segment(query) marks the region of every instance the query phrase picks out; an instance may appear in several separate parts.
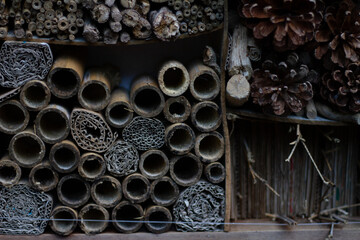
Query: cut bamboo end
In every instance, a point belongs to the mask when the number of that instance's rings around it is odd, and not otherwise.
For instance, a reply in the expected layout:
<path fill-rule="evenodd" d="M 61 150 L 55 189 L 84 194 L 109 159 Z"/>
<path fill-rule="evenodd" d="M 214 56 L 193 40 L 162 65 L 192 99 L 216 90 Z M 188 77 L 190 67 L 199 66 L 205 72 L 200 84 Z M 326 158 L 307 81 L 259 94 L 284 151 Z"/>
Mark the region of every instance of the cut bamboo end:
<path fill-rule="evenodd" d="M 45 142 L 50 144 L 54 144 L 67 138 L 70 131 L 69 117 L 69 113 L 64 107 L 55 104 L 51 104 L 39 112 L 35 120 L 35 131 L 38 136 Z"/>
<path fill-rule="evenodd" d="M 149 179 L 157 179 L 163 177 L 168 172 L 169 168 L 169 161 L 167 157 L 162 151 L 158 150 L 148 150 L 141 155 L 139 163 L 139 168 L 142 174 L 143 175 Z"/>
<path fill-rule="evenodd" d="M 203 167 L 201 162 L 198 157 L 190 153 L 183 156 L 179 156 L 174 158 L 170 161 L 170 174 L 172 178 L 178 185 L 183 186 L 189 186 L 194 184 L 199 181 L 202 174 Z"/>
<path fill-rule="evenodd" d="M 191 116 L 191 118 L 192 122 L 197 129 L 202 132 L 210 132 L 215 130 L 220 126 L 221 122 L 221 111 L 217 104 L 213 102 L 209 101 L 203 101 L 205 102 L 200 102 L 194 105 L 192 109 Z"/>
<path fill-rule="evenodd" d="M 146 178 L 140 174 L 136 173 L 133 174 L 128 176 L 123 180 L 122 187 L 123 193 L 125 198 L 127 198 L 130 202 L 135 203 L 140 203 L 145 201 L 149 198 L 150 194 L 150 184 L 147 178 Z"/>
<path fill-rule="evenodd" d="M 163 111 L 165 117 L 169 122 L 174 123 L 180 123 L 186 121 L 190 115 L 191 111 L 191 106 L 189 102 L 184 96 L 180 96 L 180 97 L 173 98 L 169 98 L 165 103 Z"/>
<path fill-rule="evenodd" d="M 243 104 L 247 102 L 250 95 L 250 85 L 247 79 L 243 75 L 239 74 L 232 76 L 227 83 L 226 88 L 226 99 L 228 104 L 235 107 L 239 107 L 243 105 Z"/>
<path fill-rule="evenodd" d="M 30 168 L 41 162 L 45 155 L 45 145 L 41 139 L 36 135 L 35 135 L 33 131 L 28 129 L 15 135 L 11 140 L 9 146 L 9 154 L 11 159 L 18 163 L 20 167 Z"/>
<path fill-rule="evenodd" d="M 136 232 L 142 227 L 143 223 L 142 221 L 144 214 L 143 208 L 138 204 L 133 204 L 128 201 L 122 201 L 115 207 L 114 208 L 112 212 L 112 218 L 114 227 L 119 231 L 125 233 L 132 233 Z"/>
<path fill-rule="evenodd" d="M 18 183 L 20 179 L 21 175 L 21 169 L 18 164 L 13 161 L 11 161 L 7 156 L 1 159 L 0 162 L 0 185 L 2 185 L 6 187 L 11 187 Z"/>
<path fill-rule="evenodd" d="M 191 150 L 195 145 L 195 134 L 193 130 L 187 124 L 181 123 L 176 123 L 167 127 L 165 131 L 165 140 L 167 145 L 171 152 L 178 155 L 182 155 L 187 153 L 191 151 Z"/>
<path fill-rule="evenodd" d="M 79 207 L 83 205 L 89 200 L 90 196 L 90 187 L 88 183 L 79 176 L 75 174 L 70 174 L 72 175 L 67 175 L 61 178 L 61 179 L 58 184 L 57 189 L 57 195 L 60 202 L 67 206 L 75 208 Z"/>
<path fill-rule="evenodd" d="M 73 57 L 67 56 L 61 56 L 56 59 L 48 76 L 47 81 L 49 87 L 51 91 L 55 96 L 59 98 L 66 99 L 76 95 L 79 89 L 84 73 L 84 65 L 80 60 Z"/>
<path fill-rule="evenodd" d="M 71 172 L 77 168 L 80 161 L 80 152 L 76 145 L 72 142 L 68 140 L 64 140 L 52 146 L 49 154 L 49 158 L 51 166 L 57 171 L 61 173 L 67 173 Z"/>
<path fill-rule="evenodd" d="M 46 84 L 45 82 L 37 80 L 33 80 L 28 82 L 22 87 L 22 89 L 20 93 L 20 101 L 28 110 L 33 111 L 39 111 L 46 107 L 49 103 L 51 98 L 51 94 L 50 90 Z"/>
<path fill-rule="evenodd" d="M 67 236 L 71 234 L 75 229 L 77 225 L 78 214 L 75 210 L 69 207 L 63 206 L 58 206 L 53 209 L 53 210 L 51 214 L 51 219 L 49 223 L 50 227 L 52 231 L 61 236 Z"/>
<path fill-rule="evenodd" d="M 116 206 L 120 201 L 122 197 L 122 193 L 121 186 L 120 182 L 115 178 L 110 176 L 102 176 L 92 184 L 91 189 L 91 194 L 92 198 L 97 204 L 106 208 L 110 208 Z"/>
<path fill-rule="evenodd" d="M 166 176 L 152 182 L 150 190 L 151 196 L 152 201 L 156 204 L 162 206 L 169 206 L 173 204 L 177 199 L 179 195 L 179 189 L 176 183 L 170 178 Z"/>
<path fill-rule="evenodd" d="M 172 216 L 169 210 L 166 208 L 162 206 L 152 206 L 148 208 L 147 208 L 145 212 L 145 225 L 146 227 L 150 232 L 157 233 L 157 234 L 166 232 L 171 228 L 172 222 Z"/>
<path fill-rule="evenodd" d="M 46 163 L 41 163 L 37 165 L 32 168 L 29 174 L 29 181 L 32 186 L 33 187 L 38 190 L 43 192 L 47 192 L 53 189 L 55 189 L 59 181 L 58 174 L 53 170 L 48 162 L 44 162 Z"/>
<path fill-rule="evenodd" d="M 221 163 L 217 162 L 213 162 L 215 163 L 211 163 L 205 167 L 205 170 L 204 170 L 206 178 L 212 183 L 217 184 L 223 181 L 224 181 L 226 175 L 224 166 Z"/>
<path fill-rule="evenodd" d="M 130 100 L 133 110 L 138 114 L 145 117 L 154 117 L 161 113 L 164 107 L 165 102 L 164 97 L 156 81 L 146 75 L 135 80 L 132 84 L 130 95 Z"/>
<path fill-rule="evenodd" d="M 169 61 L 165 63 L 164 63 L 160 69 L 159 72 L 158 76 L 158 80 L 160 88 L 164 94 L 168 96 L 173 97 L 179 96 L 186 92 L 189 86 L 190 82 L 190 77 L 188 72 L 184 65 L 177 61 Z"/>
<path fill-rule="evenodd" d="M 106 170 L 106 166 L 104 158 L 100 155 L 95 153 L 86 153 L 82 155 L 81 156 L 80 161 L 78 167 L 78 171 L 80 175 L 80 176 L 89 181 L 92 181 L 100 177 L 104 174 Z"/>
<path fill-rule="evenodd" d="M 200 101 L 211 100 L 215 98 L 219 94 L 220 90 L 220 80 L 218 76 L 215 71 L 211 68 L 201 63 L 195 63 L 190 66 L 189 70 L 190 80 L 190 91 L 194 98 Z"/>
<path fill-rule="evenodd" d="M 16 100 L 8 100 L 0 105 L 0 131 L 7 134 L 14 134 L 18 133 L 22 131 L 27 127 L 29 120 L 29 114 L 25 107 L 18 101 Z"/>
<path fill-rule="evenodd" d="M 108 225 L 109 215 L 108 211 L 103 207 L 95 204 L 88 204 L 82 208 L 79 213 L 80 222 L 80 226 L 81 230 L 87 234 L 95 234 L 100 233 L 104 231 Z"/>
<path fill-rule="evenodd" d="M 224 152 L 224 139 L 222 135 L 220 133 L 216 132 L 212 132 L 210 133 L 205 133 L 198 135 L 195 141 L 195 151 L 196 155 L 200 158 L 200 160 L 206 163 L 213 162 L 218 160 L 223 156 Z"/>
<path fill-rule="evenodd" d="M 133 111 L 131 106 L 128 92 L 124 89 L 117 89 L 112 93 L 109 105 L 107 107 L 105 112 L 105 116 L 108 123 L 113 127 L 118 128 L 122 128 L 129 124 L 133 117 Z"/>

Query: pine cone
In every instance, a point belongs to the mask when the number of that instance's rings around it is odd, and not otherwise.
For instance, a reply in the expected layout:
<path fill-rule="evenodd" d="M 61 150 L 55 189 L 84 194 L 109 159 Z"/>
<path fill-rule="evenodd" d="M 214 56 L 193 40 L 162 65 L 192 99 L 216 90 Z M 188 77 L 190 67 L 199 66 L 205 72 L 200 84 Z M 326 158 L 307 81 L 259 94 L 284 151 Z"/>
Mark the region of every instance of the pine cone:
<path fill-rule="evenodd" d="M 340 3 L 327 7 L 324 19 L 324 23 L 321 27 L 315 34 L 315 39 L 319 44 L 315 51 L 315 57 L 320 59 L 327 53 L 331 54 L 331 61 L 341 67 L 345 67 L 352 62 L 358 62 L 360 59 L 360 9 L 350 0 L 344 0 Z"/>
<path fill-rule="evenodd" d="M 306 106 L 306 102 L 312 99 L 313 93 L 312 84 L 308 81 L 315 72 L 309 70 L 307 66 L 299 63 L 298 57 L 295 53 L 291 53 L 285 62 L 281 62 L 277 64 L 270 60 L 264 62 L 261 69 L 255 69 L 253 76 L 253 81 L 251 85 L 251 95 L 255 104 L 265 107 L 265 110 L 270 108 L 276 115 L 280 115 L 291 112 L 299 112 Z"/>
<path fill-rule="evenodd" d="M 323 4 L 322 0 L 260 0 L 256 1 L 250 0 L 242 0 L 243 5 L 241 11 L 242 15 L 256 24 L 249 24 L 247 25 L 253 28 L 254 37 L 258 39 L 262 39 L 272 35 L 273 37 L 273 45 L 278 50 L 292 50 L 312 40 L 315 31 L 321 23 L 323 16 L 322 14 Z"/>
<path fill-rule="evenodd" d="M 360 112 L 360 62 L 347 65 L 349 66 L 345 69 L 338 69 L 332 72 L 333 73 L 328 72 L 323 75 L 322 80 L 322 84 L 320 93 L 323 98 L 336 105 L 340 110 L 345 111 L 349 111 L 355 113 Z"/>

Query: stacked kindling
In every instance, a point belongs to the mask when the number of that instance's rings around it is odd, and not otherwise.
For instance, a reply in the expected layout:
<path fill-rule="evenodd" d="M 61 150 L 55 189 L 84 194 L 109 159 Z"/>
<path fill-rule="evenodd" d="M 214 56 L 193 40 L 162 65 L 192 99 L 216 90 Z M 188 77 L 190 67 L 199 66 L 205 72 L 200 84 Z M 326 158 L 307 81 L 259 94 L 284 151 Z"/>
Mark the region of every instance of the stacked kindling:
<path fill-rule="evenodd" d="M 4 77 L 0 85 L 5 87 L 19 88 L 18 94 L 9 88 L 9 99 L 0 99 L 0 131 L 3 139 L 8 139 L 8 152 L 2 152 L 3 157 L 0 161 L 0 183 L 1 187 L 0 209 L 8 224 L 2 225 L 2 234 L 40 234 L 44 231 L 48 218 L 50 227 L 58 235 L 69 235 L 78 227 L 88 235 L 105 231 L 110 221 L 119 232 L 132 233 L 144 228 L 154 233 L 166 232 L 173 227 L 180 231 L 217 231 L 222 229 L 224 218 L 224 205 L 225 195 L 222 186 L 225 176 L 225 169 L 223 164 L 224 140 L 220 129 L 222 114 L 219 103 L 220 80 L 215 70 L 199 61 L 187 67 L 177 61 L 168 61 L 160 67 L 157 78 L 150 76 L 142 76 L 133 80 L 130 89 L 117 87 L 119 73 L 108 67 L 87 69 L 82 60 L 71 56 L 57 56 L 53 64 L 51 51 L 47 45 L 5 42 L 2 49 L 12 49 L 13 53 L 7 57 L 16 66 L 23 64 L 29 72 L 21 74 L 0 60 L 0 72 Z M 11 209 L 7 207 L 10 197 L 12 201 Z M 55 200 L 54 209 L 49 195 Z M 35 63 L 31 54 L 39 58 Z M 33 197 L 34 204 L 30 206 L 30 202 Z M 48 54 L 42 54 L 45 48 Z M 47 62 L 51 65 L 40 65 Z M 25 75 L 29 77 L 20 79 Z M 7 74 L 12 74 L 10 79 Z"/>
<path fill-rule="evenodd" d="M 107 0 L 103 1 L 95 0 L 19 0 L 9 1 L 1 0 L 0 5 L 0 38 L 7 38 L 8 32 L 12 32 L 17 39 L 29 39 L 35 37 L 55 38 L 59 40 L 74 40 L 80 36 L 84 37 L 86 41 L 93 43 L 101 41 L 107 44 L 115 44 L 119 42 L 127 43 L 131 38 L 138 39 L 148 39 L 154 36 L 160 40 L 167 41 L 177 38 L 182 33 L 193 34 L 211 30 L 218 27 L 222 23 L 224 16 L 224 0 L 203 0 L 199 1 L 189 0 L 118 0 Z"/>

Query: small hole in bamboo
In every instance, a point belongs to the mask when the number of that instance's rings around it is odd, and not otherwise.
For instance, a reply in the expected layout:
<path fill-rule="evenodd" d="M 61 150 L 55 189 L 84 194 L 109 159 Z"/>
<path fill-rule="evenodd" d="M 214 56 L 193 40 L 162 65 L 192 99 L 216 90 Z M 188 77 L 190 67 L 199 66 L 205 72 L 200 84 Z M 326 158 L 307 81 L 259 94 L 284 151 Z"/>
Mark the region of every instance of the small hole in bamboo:
<path fill-rule="evenodd" d="M 16 178 L 17 173 L 15 168 L 11 166 L 3 166 L 1 167 L 0 168 L 0 182 L 6 183 L 4 182 L 10 182 Z"/>
<path fill-rule="evenodd" d="M 61 187 L 61 191 L 62 195 L 66 202 L 74 203 L 75 202 L 76 203 L 80 201 L 86 197 L 87 193 L 87 189 L 85 183 L 78 179 L 68 179 L 64 181 Z"/>
<path fill-rule="evenodd" d="M 74 216 L 69 212 L 65 211 L 58 211 L 53 217 L 55 220 L 53 220 L 53 225 L 58 231 L 65 232 L 71 231 L 75 222 Z M 61 220 L 56 220 L 58 219 L 60 219 Z M 71 220 L 73 221 L 70 221 Z"/>
<path fill-rule="evenodd" d="M 10 130 L 14 130 L 18 129 L 22 127 L 25 121 L 25 115 L 21 108 L 13 104 L 4 104 L 0 109 L 0 120 L 1 128 Z"/>
<path fill-rule="evenodd" d="M 88 211 L 83 214 L 84 224 L 88 229 L 90 229 L 94 230 L 101 229 L 104 225 L 105 224 L 104 220 L 106 220 L 103 212 L 97 209 L 89 209 Z M 85 221 L 87 220 L 93 220 L 91 221 Z M 95 220 L 100 220 L 98 221 L 93 221 Z"/>
<path fill-rule="evenodd" d="M 34 174 L 34 178 L 35 184 L 36 184 L 42 187 L 46 187 L 50 186 L 55 183 L 55 178 L 54 174 L 50 169 L 46 168 L 41 168 L 43 169 L 38 169 Z"/>
<path fill-rule="evenodd" d="M 128 182 L 127 186 L 127 190 L 130 196 L 135 198 L 140 197 L 141 197 L 147 193 L 147 186 L 145 182 L 141 179 L 132 179 Z"/>
<path fill-rule="evenodd" d="M 54 154 L 54 160 L 56 165 L 58 165 L 58 167 L 64 170 L 67 170 L 72 168 L 76 162 L 75 155 L 70 149 L 63 147 L 58 149 L 57 149 Z"/>
<path fill-rule="evenodd" d="M 213 135 L 208 135 L 201 140 L 199 147 L 199 151 L 201 156 L 207 158 L 213 158 L 218 156 L 222 151 L 222 143 L 219 138 Z"/>
<path fill-rule="evenodd" d="M 102 171 L 102 164 L 96 159 L 89 159 L 84 162 L 82 167 L 84 172 L 86 175 L 87 176 L 91 178 L 94 178 L 100 175 Z"/>
<path fill-rule="evenodd" d="M 137 208 L 131 205 L 125 205 L 123 206 L 117 210 L 116 215 L 116 220 L 120 222 L 116 222 L 117 225 L 126 230 L 130 230 L 138 226 L 139 223 L 133 222 L 125 222 L 128 221 L 141 221 L 141 214 Z"/>
<path fill-rule="evenodd" d="M 175 194 L 175 190 L 173 186 L 170 182 L 165 181 L 161 181 L 157 183 L 154 188 L 154 195 L 156 199 L 162 202 L 168 202 L 174 199 L 176 192 Z"/>
<path fill-rule="evenodd" d="M 128 121 L 131 116 L 131 112 L 129 111 L 125 105 L 117 105 L 113 107 L 112 107 L 109 113 L 110 118 L 111 122 L 116 123 L 114 124 L 120 125 L 124 124 Z"/>
<path fill-rule="evenodd" d="M 117 187 L 116 189 L 116 185 L 109 181 L 104 181 L 96 186 L 95 191 L 96 198 L 101 202 L 104 202 L 110 204 L 116 201 L 118 198 L 119 191 Z"/>
<path fill-rule="evenodd" d="M 66 131 L 66 121 L 62 116 L 62 115 L 56 112 L 52 111 L 51 112 L 47 112 L 42 115 L 40 121 L 40 130 L 43 136 L 50 139 L 57 139 L 63 137 L 63 136 Z"/>
<path fill-rule="evenodd" d="M 192 143 L 192 136 L 188 130 L 179 128 L 181 129 L 175 129 L 170 139 L 170 145 L 174 150 L 181 151 L 186 151 L 191 147 Z"/>
<path fill-rule="evenodd" d="M 167 223 L 165 222 L 169 221 L 169 220 L 166 214 L 161 211 L 156 211 L 152 213 L 151 213 L 149 217 L 149 225 L 154 229 L 161 229 L 167 226 Z"/>
<path fill-rule="evenodd" d="M 198 95 L 202 98 L 208 98 L 212 96 L 218 89 L 217 90 L 218 85 L 215 79 L 211 75 L 207 74 L 203 74 L 199 76 L 194 80 L 194 89 L 197 95 Z"/>
<path fill-rule="evenodd" d="M 182 70 L 178 68 L 168 68 L 164 74 L 164 75 L 163 79 L 165 87 L 170 90 L 177 90 L 184 86 L 184 85 L 186 81 L 184 74 Z"/>
<path fill-rule="evenodd" d="M 193 158 L 187 157 L 182 157 L 175 163 L 173 172 L 177 177 L 177 178 L 183 182 L 191 182 L 197 175 L 199 171 L 199 167 L 197 163 Z"/>
<path fill-rule="evenodd" d="M 169 107 L 169 110 L 170 114 L 174 116 L 175 117 L 182 117 L 185 113 L 185 108 L 183 104 L 178 102 L 176 102 L 172 103 Z"/>
<path fill-rule="evenodd" d="M 144 169 L 148 175 L 155 176 L 161 174 L 161 173 L 166 167 L 166 163 L 162 156 L 158 154 L 152 154 L 150 155 L 149 155 L 144 159 L 143 166 Z"/>
<path fill-rule="evenodd" d="M 101 84 L 95 83 L 91 83 L 84 88 L 82 92 L 82 96 L 85 103 L 96 106 L 103 104 L 106 99 L 106 92 L 104 88 Z"/>
<path fill-rule="evenodd" d="M 33 138 L 29 136 L 22 136 L 24 137 L 17 138 L 14 142 L 13 148 L 14 154 L 19 162 L 24 164 L 27 165 L 31 165 L 39 161 L 39 159 L 41 152 L 41 146 L 40 146 L 38 141 L 37 141 Z"/>
<path fill-rule="evenodd" d="M 159 95 L 155 90 L 149 89 L 145 89 L 139 92 L 138 92 L 135 98 L 134 102 L 138 109 L 144 112 L 148 112 L 147 113 L 157 110 L 161 103 L 161 99 Z"/>
<path fill-rule="evenodd" d="M 63 92 L 61 95 L 66 95 L 66 93 L 72 93 L 77 87 L 78 80 L 77 79 L 73 72 L 66 69 L 59 69 L 61 70 L 57 70 L 51 77 L 51 81 L 54 86 L 58 91 Z"/>
<path fill-rule="evenodd" d="M 24 101 L 29 107 L 36 108 L 40 107 L 46 104 L 46 95 L 45 91 L 42 87 L 36 86 L 29 86 L 25 91 L 24 97 L 25 97 Z"/>
<path fill-rule="evenodd" d="M 205 106 L 203 107 L 197 111 L 195 119 L 199 127 L 207 129 L 212 128 L 217 125 L 218 121 L 220 117 L 217 110 L 210 106 Z"/>
<path fill-rule="evenodd" d="M 222 178 L 223 176 L 223 169 L 217 166 L 215 166 L 211 168 L 210 171 L 210 175 L 213 180 L 218 180 Z"/>

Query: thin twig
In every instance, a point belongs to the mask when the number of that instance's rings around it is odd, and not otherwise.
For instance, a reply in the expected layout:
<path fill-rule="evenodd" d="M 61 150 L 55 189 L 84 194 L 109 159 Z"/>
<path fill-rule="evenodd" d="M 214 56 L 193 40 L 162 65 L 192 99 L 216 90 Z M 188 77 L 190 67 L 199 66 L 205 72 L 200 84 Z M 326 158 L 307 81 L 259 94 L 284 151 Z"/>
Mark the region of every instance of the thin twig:
<path fill-rule="evenodd" d="M 360 203 L 356 203 L 356 204 L 345 205 L 333 208 L 327 209 L 320 211 L 320 215 L 322 215 L 330 213 L 336 211 L 338 211 L 338 209 L 345 209 L 349 208 L 358 207 L 360 206 Z"/>
<path fill-rule="evenodd" d="M 290 143 L 290 145 L 294 145 L 291 152 L 290 153 L 290 154 L 286 160 L 284 161 L 289 162 L 290 162 L 291 158 L 294 153 L 297 146 L 302 137 L 301 134 L 300 130 L 300 126 L 298 123 L 297 128 L 297 138 L 294 142 Z"/>
<path fill-rule="evenodd" d="M 298 225 L 296 224 L 298 223 L 294 220 L 290 218 L 276 214 L 265 213 L 265 216 L 269 217 L 275 220 L 276 219 L 277 219 L 288 224 L 290 226 Z"/>

